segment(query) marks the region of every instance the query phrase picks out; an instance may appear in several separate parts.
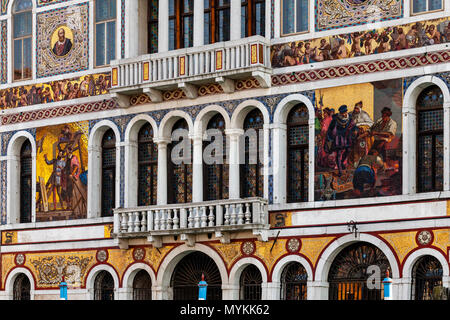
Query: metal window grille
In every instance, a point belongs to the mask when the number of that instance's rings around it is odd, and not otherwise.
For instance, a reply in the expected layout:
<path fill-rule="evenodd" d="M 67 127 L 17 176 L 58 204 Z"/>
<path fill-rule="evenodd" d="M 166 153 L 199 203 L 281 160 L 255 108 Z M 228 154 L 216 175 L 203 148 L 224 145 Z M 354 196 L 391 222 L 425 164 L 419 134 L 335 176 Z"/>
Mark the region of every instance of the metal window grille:
<path fill-rule="evenodd" d="M 262 296 L 262 286 L 261 288 L 262 278 L 261 273 L 257 267 L 253 265 L 248 265 L 243 271 L 240 278 L 240 300 L 261 300 Z"/>
<path fill-rule="evenodd" d="M 442 286 L 442 280 L 443 270 L 441 265 L 439 261 L 435 258 L 431 256 L 427 255 L 419 259 L 416 263 L 413 268 L 413 275 L 412 296 L 414 300 L 433 300 L 433 291 L 435 287 Z"/>
<path fill-rule="evenodd" d="M 151 283 L 151 279 L 149 275 L 145 270 L 140 270 L 136 275 L 133 281 L 133 300 L 151 300 L 152 296 Z"/>
<path fill-rule="evenodd" d="M 101 271 L 97 276 L 95 280 L 94 287 L 94 299 L 97 300 L 114 300 L 114 281 L 112 277 L 109 273 L 105 271 Z"/>
<path fill-rule="evenodd" d="M 281 297 L 285 300 L 307 300 L 307 273 L 304 267 L 300 263 L 292 262 L 286 266 L 282 274 Z"/>
<path fill-rule="evenodd" d="M 104 133 L 102 144 L 102 191 L 101 195 L 102 199 L 102 216 L 104 217 L 113 215 L 112 211 L 115 206 L 115 182 L 116 160 L 116 138 L 113 130 L 110 129 Z"/>
<path fill-rule="evenodd" d="M 13 300 L 30 300 L 31 298 L 30 292 L 31 286 L 29 279 L 23 274 L 21 274 L 15 279 L 14 283 L 13 292 Z"/>

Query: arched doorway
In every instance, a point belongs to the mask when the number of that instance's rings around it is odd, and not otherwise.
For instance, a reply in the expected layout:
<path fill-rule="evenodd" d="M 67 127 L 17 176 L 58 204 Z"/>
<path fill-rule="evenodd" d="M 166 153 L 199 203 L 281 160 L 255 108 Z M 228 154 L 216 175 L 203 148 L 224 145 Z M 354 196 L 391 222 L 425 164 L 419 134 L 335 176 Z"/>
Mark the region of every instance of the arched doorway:
<path fill-rule="evenodd" d="M 250 264 L 243 270 L 240 279 L 240 300 L 261 300 L 262 296 L 262 286 L 261 288 L 262 280 L 262 276 L 260 270 L 254 265 Z"/>
<path fill-rule="evenodd" d="M 426 255 L 418 260 L 415 264 L 413 268 L 412 275 L 413 282 L 412 289 L 412 300 L 431 300 L 433 297 L 433 290 L 437 287 L 442 286 L 442 279 L 443 271 L 442 266 L 438 260 L 434 256 Z"/>
<path fill-rule="evenodd" d="M 173 300 L 198 300 L 199 292 L 198 284 L 202 279 L 202 274 L 203 274 L 208 285 L 207 290 L 207 300 L 222 300 L 222 282 L 220 273 L 214 261 L 204 253 L 200 252 L 192 252 L 183 258 L 177 265 L 172 275 L 171 284 L 173 291 Z"/>
<path fill-rule="evenodd" d="M 307 300 L 307 273 L 304 267 L 300 263 L 296 262 L 291 262 L 285 267 L 281 276 L 281 299 L 286 300 Z"/>
<path fill-rule="evenodd" d="M 152 292 L 151 289 L 152 285 L 150 275 L 144 270 L 140 270 L 135 276 L 133 282 L 133 300 L 151 300 L 152 296 Z"/>
<path fill-rule="evenodd" d="M 14 282 L 13 291 L 13 300 L 29 300 L 31 299 L 31 295 L 30 293 L 31 289 L 31 285 L 29 280 L 27 276 L 23 274 L 19 274 L 16 278 Z"/>
<path fill-rule="evenodd" d="M 329 300 L 379 300 L 383 299 L 383 287 L 381 282 L 390 266 L 388 260 L 381 250 L 371 244 L 363 242 L 359 242 L 351 245 L 342 250 L 335 259 L 330 269 L 328 278 L 329 284 Z M 380 279 L 368 279 L 374 272 L 367 269 L 373 266 L 378 267 Z M 374 283 L 373 280 L 379 281 Z"/>
<path fill-rule="evenodd" d="M 110 273 L 106 271 L 101 271 L 96 277 L 94 285 L 94 300 L 114 300 L 114 280 Z"/>

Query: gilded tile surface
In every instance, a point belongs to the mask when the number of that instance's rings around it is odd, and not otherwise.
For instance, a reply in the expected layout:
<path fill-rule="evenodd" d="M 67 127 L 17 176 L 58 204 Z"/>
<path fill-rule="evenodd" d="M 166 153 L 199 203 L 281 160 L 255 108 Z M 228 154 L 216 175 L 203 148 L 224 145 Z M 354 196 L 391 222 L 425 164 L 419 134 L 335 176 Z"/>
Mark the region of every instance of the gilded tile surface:
<path fill-rule="evenodd" d="M 408 253 L 417 247 L 416 238 L 417 231 L 412 231 L 410 232 L 388 233 L 379 235 L 383 238 L 393 247 L 398 258 L 400 263 L 403 263 L 404 259 Z"/>
<path fill-rule="evenodd" d="M 331 241 L 335 240 L 335 237 L 320 237 L 316 238 L 303 238 L 301 239 L 302 243 L 302 247 L 301 248 L 300 253 L 307 257 L 311 262 L 313 266 L 315 266 L 320 255 L 324 249 Z"/>

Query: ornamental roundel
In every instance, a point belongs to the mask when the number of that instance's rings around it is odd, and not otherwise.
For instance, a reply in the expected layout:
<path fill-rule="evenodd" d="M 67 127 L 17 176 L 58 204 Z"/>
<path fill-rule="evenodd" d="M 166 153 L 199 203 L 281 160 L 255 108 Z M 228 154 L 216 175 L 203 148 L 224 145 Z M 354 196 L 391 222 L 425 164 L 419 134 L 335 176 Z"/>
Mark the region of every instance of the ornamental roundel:
<path fill-rule="evenodd" d="M 98 250 L 96 254 L 96 258 L 98 262 L 102 263 L 106 262 L 108 258 L 108 254 L 106 250 Z"/>
<path fill-rule="evenodd" d="M 24 265 L 25 261 L 25 255 L 21 253 L 20 253 L 15 256 L 15 261 L 16 265 Z"/>
<path fill-rule="evenodd" d="M 299 239 L 295 238 L 292 238 L 288 240 L 286 244 L 286 250 L 290 253 L 295 253 L 299 252 L 301 246 L 301 242 Z"/>
<path fill-rule="evenodd" d="M 427 230 L 423 230 L 423 231 L 418 232 L 416 239 L 417 239 L 417 243 L 420 245 L 427 245 L 431 243 L 433 239 L 433 234 L 432 232 Z"/>
<path fill-rule="evenodd" d="M 145 250 L 142 248 L 135 248 L 133 251 L 133 259 L 136 261 L 142 261 L 144 259 L 145 255 Z"/>
<path fill-rule="evenodd" d="M 241 250 L 244 255 L 251 255 L 255 252 L 256 248 L 255 243 L 252 241 L 247 241 L 242 243 Z"/>

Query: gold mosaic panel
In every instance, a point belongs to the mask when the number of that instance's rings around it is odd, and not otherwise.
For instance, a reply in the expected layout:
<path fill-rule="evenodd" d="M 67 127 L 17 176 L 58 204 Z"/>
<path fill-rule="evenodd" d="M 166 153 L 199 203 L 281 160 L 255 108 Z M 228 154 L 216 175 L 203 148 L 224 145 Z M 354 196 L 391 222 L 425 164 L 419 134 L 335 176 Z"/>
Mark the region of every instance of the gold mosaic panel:
<path fill-rule="evenodd" d="M 309 258 L 309 259 L 314 267 L 315 266 L 319 257 L 319 256 L 327 245 L 332 241 L 336 239 L 335 237 L 323 237 L 319 238 L 303 238 L 301 239 L 302 243 L 302 247 L 301 248 L 300 253 Z"/>
<path fill-rule="evenodd" d="M 232 264 L 239 258 L 242 256 L 241 249 L 240 251 L 241 243 L 242 242 L 233 242 L 228 244 L 216 243 L 212 243 L 211 245 L 222 257 L 225 262 L 227 268 L 229 269 Z"/>
<path fill-rule="evenodd" d="M 274 241 L 262 242 L 256 242 L 256 251 L 254 255 L 262 259 L 265 263 L 269 271 L 271 271 L 276 261 L 283 255 L 287 253 L 286 248 L 286 239 L 278 239 L 274 245 Z"/>
<path fill-rule="evenodd" d="M 392 247 L 397 255 L 400 263 L 403 263 L 404 259 L 406 255 L 417 247 L 416 238 L 417 231 L 412 231 L 410 232 L 403 232 L 391 233 L 381 234 L 380 236 L 386 240 Z"/>
<path fill-rule="evenodd" d="M 450 230 L 446 229 L 442 229 L 444 230 L 437 230 L 433 231 L 434 235 L 434 239 L 433 244 L 434 246 L 439 248 L 445 253 L 447 253 L 447 249 L 450 245 Z"/>

